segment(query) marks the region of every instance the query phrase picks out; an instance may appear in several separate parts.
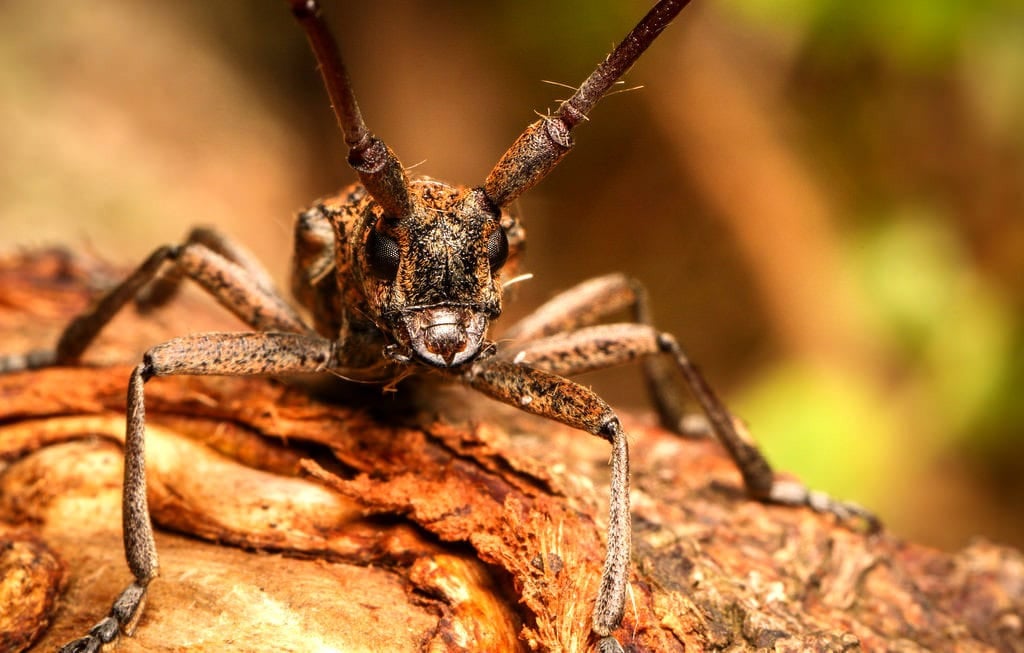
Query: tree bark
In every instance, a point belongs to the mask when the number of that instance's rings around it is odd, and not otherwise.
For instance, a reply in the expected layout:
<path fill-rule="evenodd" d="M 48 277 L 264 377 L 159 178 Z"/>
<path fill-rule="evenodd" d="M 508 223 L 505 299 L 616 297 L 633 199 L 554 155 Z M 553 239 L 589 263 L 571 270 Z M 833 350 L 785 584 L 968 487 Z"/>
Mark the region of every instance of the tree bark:
<path fill-rule="evenodd" d="M 330 402 L 296 386 L 266 379 L 165 377 L 146 384 L 149 495 L 162 567 L 134 638 L 122 638 L 117 651 L 448 651 L 589 651 L 591 606 L 601 570 L 607 505 L 608 445 L 597 438 L 516 412 L 460 389 L 397 387 L 398 398 L 375 391 L 358 403 Z M 882 534 L 865 536 L 808 510 L 763 505 L 744 497 L 737 472 L 715 442 L 683 440 L 656 427 L 652 417 L 624 416 L 631 443 L 634 551 L 631 593 L 619 639 L 630 651 L 1024 651 L 1024 556 L 982 541 L 951 555 Z M 49 650 L 88 631 L 130 579 L 120 547 L 120 484 L 125 395 L 130 367 L 144 349 L 164 338 L 202 329 L 240 330 L 240 326 L 197 293 L 186 293 L 170 307 L 147 317 L 129 309 L 105 330 L 83 365 L 1 375 L 0 385 L 0 650 Z M 56 250 L 9 256 L 0 261 L 0 352 L 52 345 L 61 327 L 116 275 L 104 265 Z"/>

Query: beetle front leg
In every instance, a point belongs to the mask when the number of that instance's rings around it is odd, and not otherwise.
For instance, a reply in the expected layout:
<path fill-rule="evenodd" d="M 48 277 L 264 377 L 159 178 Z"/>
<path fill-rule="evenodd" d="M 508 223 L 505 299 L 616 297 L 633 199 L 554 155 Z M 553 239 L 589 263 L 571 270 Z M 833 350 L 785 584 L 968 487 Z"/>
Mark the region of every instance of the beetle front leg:
<path fill-rule="evenodd" d="M 611 633 L 620 625 L 624 612 L 631 546 L 629 495 L 629 467 L 627 437 L 616 415 L 604 400 L 586 387 L 554 374 L 494 358 L 476 362 L 465 375 L 464 380 L 469 386 L 493 398 L 527 411 L 591 433 L 607 440 L 612 445 L 610 506 L 605 563 L 593 613 L 592 629 L 599 639 L 599 650 L 603 653 L 621 653 L 622 649 Z"/>
<path fill-rule="evenodd" d="M 125 557 L 134 580 L 115 600 L 109 613 L 92 628 L 87 635 L 63 646 L 60 653 L 95 653 L 122 633 L 131 636 L 144 606 L 149 583 L 158 575 L 158 558 L 148 506 L 145 461 L 145 423 L 144 384 L 152 377 L 174 375 L 263 375 L 317 373 L 327 370 L 337 360 L 334 342 L 315 336 L 284 333 L 208 333 L 177 338 L 151 348 L 131 374 L 127 399 L 127 423 L 124 453 L 124 478 L 122 511 Z"/>

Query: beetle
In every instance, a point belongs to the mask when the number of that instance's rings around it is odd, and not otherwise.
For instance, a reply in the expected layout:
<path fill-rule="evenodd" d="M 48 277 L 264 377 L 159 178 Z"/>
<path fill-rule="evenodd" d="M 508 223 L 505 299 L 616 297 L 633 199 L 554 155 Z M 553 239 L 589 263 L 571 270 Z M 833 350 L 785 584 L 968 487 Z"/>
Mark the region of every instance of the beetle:
<path fill-rule="evenodd" d="M 289 0 L 290 10 L 310 41 L 359 182 L 299 213 L 296 223 L 290 291 L 312 318 L 311 325 L 275 289 L 270 276 L 246 250 L 212 228 L 195 228 L 181 244 L 157 248 L 137 269 L 66 327 L 54 348 L 0 357 L 0 372 L 74 363 L 114 315 L 130 301 L 156 306 L 168 302 L 185 279 L 196 283 L 254 330 L 246 333 L 205 333 L 176 338 L 148 349 L 129 379 L 123 499 L 125 555 L 134 579 L 87 635 L 64 646 L 64 651 L 95 651 L 134 629 L 159 562 L 146 498 L 144 385 L 150 378 L 172 375 L 278 375 L 326 372 L 353 381 L 393 385 L 410 374 L 428 374 L 465 385 L 499 401 L 604 438 L 611 445 L 611 483 L 606 555 L 601 582 L 594 601 L 592 630 L 600 652 L 622 651 L 614 635 L 624 614 L 630 556 L 628 437 L 616 413 L 598 394 L 568 378 L 581 373 L 639 360 L 663 425 L 687 435 L 690 426 L 683 413 L 681 379 L 703 411 L 709 429 L 725 447 L 741 473 L 747 493 L 755 499 L 811 508 L 878 526 L 868 511 L 807 489 L 796 481 L 779 479 L 740 423 L 734 419 L 673 336 L 653 327 L 644 287 L 621 273 L 588 280 L 556 296 L 504 332 L 500 342 L 489 338 L 490 325 L 502 312 L 502 290 L 511 283 L 525 242 L 524 228 L 507 207 L 550 172 L 573 147 L 573 131 L 678 14 L 689 0 L 660 0 L 566 100 L 528 126 L 499 159 L 481 185 L 468 187 L 410 174 L 392 150 L 365 124 L 337 44 L 326 26 L 316 0 Z M 622 310 L 633 316 L 629 322 L 604 323 Z"/>

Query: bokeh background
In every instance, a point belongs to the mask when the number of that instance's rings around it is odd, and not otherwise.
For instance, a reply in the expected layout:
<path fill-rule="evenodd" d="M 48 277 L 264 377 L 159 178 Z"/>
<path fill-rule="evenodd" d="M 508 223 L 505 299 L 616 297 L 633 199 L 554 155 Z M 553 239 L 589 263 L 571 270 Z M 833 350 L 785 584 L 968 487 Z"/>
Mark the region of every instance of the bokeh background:
<path fill-rule="evenodd" d="M 627 77 L 625 87 L 644 87 L 608 97 L 578 133 L 577 148 L 551 176 L 519 202 L 530 235 L 527 267 L 536 277 L 512 292 L 509 321 L 557 290 L 590 276 L 621 269 L 647 282 L 659 325 L 676 334 L 783 469 L 794 471 L 812 485 L 875 507 L 895 532 L 945 548 L 957 547 L 975 535 L 1024 546 L 1024 6 L 1015 0 L 720 0 L 699 0 L 669 29 Z M 214 224 L 248 244 L 284 282 L 295 211 L 353 179 L 307 46 L 281 2 L 56 2 L 0 2 L 0 248 L 66 243 L 128 266 L 198 223 Z M 637 0 L 470 2 L 327 3 L 369 124 L 416 172 L 476 185 L 525 124 L 568 92 L 543 80 L 576 85 L 650 5 Z M 621 406 L 644 409 L 637 372 L 625 369 L 587 379 Z"/>

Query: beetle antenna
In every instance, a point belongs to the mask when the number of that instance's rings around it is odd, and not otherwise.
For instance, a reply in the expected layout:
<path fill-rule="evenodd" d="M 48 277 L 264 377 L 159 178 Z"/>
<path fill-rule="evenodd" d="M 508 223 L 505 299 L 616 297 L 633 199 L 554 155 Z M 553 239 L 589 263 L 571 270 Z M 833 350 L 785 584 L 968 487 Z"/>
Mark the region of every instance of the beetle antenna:
<path fill-rule="evenodd" d="M 573 144 L 570 131 L 583 120 L 617 80 L 625 73 L 690 0 L 660 0 L 576 90 L 569 99 L 562 102 L 556 112 L 530 125 L 501 157 L 484 182 L 484 193 L 491 202 L 500 207 L 506 206 L 546 176 L 570 150 Z"/>
<path fill-rule="evenodd" d="M 401 218 L 412 212 L 407 175 L 396 155 L 383 141 L 370 132 L 364 122 L 356 100 L 348 74 L 336 42 L 323 19 L 317 0 L 289 0 L 292 13 L 305 32 L 315 56 L 339 126 L 349 149 L 348 162 L 357 173 L 363 185 L 388 215 Z"/>

